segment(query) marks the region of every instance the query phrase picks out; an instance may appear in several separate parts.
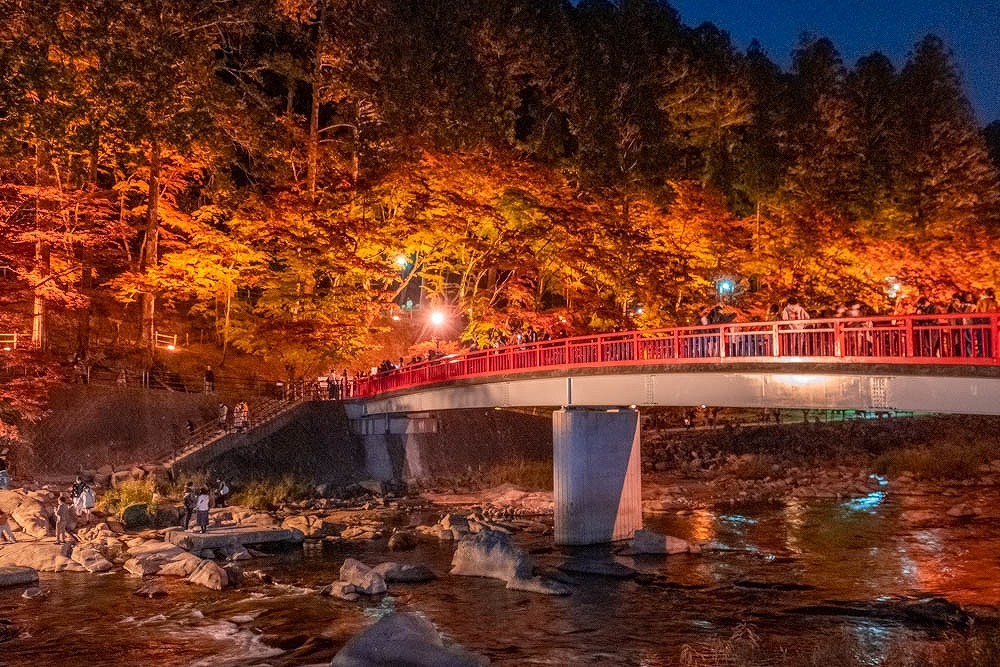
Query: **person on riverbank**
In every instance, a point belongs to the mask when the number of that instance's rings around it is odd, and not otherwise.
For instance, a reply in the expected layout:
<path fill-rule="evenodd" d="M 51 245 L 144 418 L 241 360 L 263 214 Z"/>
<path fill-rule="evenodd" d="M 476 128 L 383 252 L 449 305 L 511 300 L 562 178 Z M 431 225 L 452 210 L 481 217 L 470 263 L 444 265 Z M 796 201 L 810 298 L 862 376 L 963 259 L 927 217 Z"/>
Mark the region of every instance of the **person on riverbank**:
<path fill-rule="evenodd" d="M 210 499 L 208 488 L 202 487 L 199 491 L 196 501 L 197 523 L 202 534 L 207 531 L 209 515 Z"/>
<path fill-rule="evenodd" d="M 216 507 L 227 507 L 227 499 L 230 492 L 230 489 L 228 485 L 222 478 L 216 480 Z"/>
<path fill-rule="evenodd" d="M 188 481 L 184 489 L 183 502 L 184 513 L 183 522 L 183 526 L 184 530 L 188 530 L 190 525 L 190 520 L 196 511 L 198 496 L 193 487 L 193 482 Z"/>
<path fill-rule="evenodd" d="M 55 511 L 55 525 L 56 543 L 61 544 L 70 540 L 71 536 L 69 529 L 73 511 L 69 501 L 65 495 L 60 495 Z"/>
<path fill-rule="evenodd" d="M 2 538 L 4 543 L 16 543 L 17 541 L 9 527 L 9 518 L 6 512 L 0 509 L 0 538 Z"/>
<path fill-rule="evenodd" d="M 93 508 L 96 502 L 96 495 L 93 489 L 88 483 L 84 482 L 83 486 L 73 500 L 73 505 L 76 516 L 84 526 L 90 523 Z"/>
<path fill-rule="evenodd" d="M 81 476 L 78 475 L 74 483 L 72 484 L 70 492 L 71 497 L 74 502 L 82 494 L 83 490 L 87 485 Z"/>

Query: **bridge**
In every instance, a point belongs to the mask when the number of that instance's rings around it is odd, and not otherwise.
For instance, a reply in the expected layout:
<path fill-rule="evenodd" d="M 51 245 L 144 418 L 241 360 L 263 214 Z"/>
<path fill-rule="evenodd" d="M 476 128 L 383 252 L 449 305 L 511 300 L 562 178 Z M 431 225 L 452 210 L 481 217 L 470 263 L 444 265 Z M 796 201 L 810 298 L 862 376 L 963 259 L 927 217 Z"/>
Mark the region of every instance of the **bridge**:
<path fill-rule="evenodd" d="M 359 423 L 371 460 L 388 457 L 389 446 L 406 447 L 406 435 L 434 429 L 434 411 L 455 409 L 545 406 L 558 408 L 553 414 L 555 538 L 561 544 L 590 544 L 629 538 L 641 525 L 639 407 L 708 405 L 722 407 L 811 408 L 1000 415 L 1000 313 L 978 313 L 743 323 L 628 332 L 539 341 L 453 355 L 354 380 L 344 386 L 349 412 Z"/>

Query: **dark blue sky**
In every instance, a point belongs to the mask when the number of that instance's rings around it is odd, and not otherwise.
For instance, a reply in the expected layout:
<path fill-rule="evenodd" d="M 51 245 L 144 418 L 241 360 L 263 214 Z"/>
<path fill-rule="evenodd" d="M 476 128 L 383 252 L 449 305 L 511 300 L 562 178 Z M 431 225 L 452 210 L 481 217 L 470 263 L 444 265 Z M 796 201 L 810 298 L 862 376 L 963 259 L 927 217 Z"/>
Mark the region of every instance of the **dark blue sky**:
<path fill-rule="evenodd" d="M 684 23 L 692 27 L 708 20 L 729 33 L 738 47 L 744 50 L 752 38 L 758 38 L 771 59 L 787 69 L 791 52 L 803 31 L 829 37 L 837 47 L 846 65 L 852 66 L 859 57 L 877 50 L 888 56 L 897 67 L 901 68 L 911 47 L 926 33 L 936 33 L 953 51 L 978 118 L 983 125 L 1000 118 L 1000 0 L 959 1 L 935 0 L 770 0 L 668 0 L 680 13 Z"/>

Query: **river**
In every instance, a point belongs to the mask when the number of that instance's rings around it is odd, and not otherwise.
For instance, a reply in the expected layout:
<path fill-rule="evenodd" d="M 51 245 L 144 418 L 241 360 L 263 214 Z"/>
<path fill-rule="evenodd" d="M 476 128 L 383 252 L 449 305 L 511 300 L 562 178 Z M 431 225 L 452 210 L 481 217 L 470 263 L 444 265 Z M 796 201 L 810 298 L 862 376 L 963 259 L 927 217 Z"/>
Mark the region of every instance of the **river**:
<path fill-rule="evenodd" d="M 126 574 L 42 574 L 40 586 L 49 592 L 46 600 L 22 600 L 19 589 L 0 590 L 0 617 L 12 619 L 23 636 L 0 646 L 0 663 L 11 665 L 326 665 L 344 643 L 379 615 L 395 610 L 417 611 L 433 622 L 449 641 L 486 656 L 496 665 L 533 665 L 820 664 L 903 664 L 916 653 L 944 664 L 965 664 L 971 643 L 998 644 L 995 624 L 981 621 L 971 630 L 948 629 L 890 613 L 898 599 L 941 595 L 991 619 L 1000 598 L 1000 522 L 993 519 L 955 520 L 944 513 L 963 498 L 986 508 L 1000 507 L 995 487 L 977 487 L 962 497 L 939 493 L 901 494 L 876 491 L 866 497 L 762 504 L 728 504 L 676 514 L 648 514 L 645 528 L 708 544 L 701 555 L 623 556 L 619 547 L 555 548 L 547 536 L 518 534 L 517 538 L 543 568 L 556 567 L 568 559 L 616 560 L 643 573 L 637 579 L 571 574 L 574 593 L 563 598 L 508 591 L 500 581 L 447 575 L 454 545 L 423 543 L 410 552 L 387 553 L 384 542 L 311 546 L 244 563 L 249 574 L 240 589 L 214 592 L 164 577 L 168 596 L 152 599 L 133 596 L 139 580 Z M 386 560 L 425 564 L 443 576 L 431 584 L 391 585 L 389 595 L 352 603 L 318 595 L 316 590 L 338 578 L 339 566 L 348 555 L 371 565 Z M 271 584 L 252 574 L 255 569 L 270 576 Z"/>

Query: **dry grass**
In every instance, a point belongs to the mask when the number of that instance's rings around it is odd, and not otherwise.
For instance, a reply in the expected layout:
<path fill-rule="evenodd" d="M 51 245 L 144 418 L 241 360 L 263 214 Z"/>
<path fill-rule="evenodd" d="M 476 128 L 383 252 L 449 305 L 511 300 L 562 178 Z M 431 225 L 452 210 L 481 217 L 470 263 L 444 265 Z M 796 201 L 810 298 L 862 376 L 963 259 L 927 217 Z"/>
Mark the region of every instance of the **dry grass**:
<path fill-rule="evenodd" d="M 230 498 L 232 504 L 263 510 L 273 510 L 284 504 L 301 500 L 312 496 L 312 487 L 307 480 L 287 475 L 279 480 L 255 480 L 243 487 L 233 492 Z"/>
<path fill-rule="evenodd" d="M 1000 450 L 994 442 L 974 442 L 970 440 L 956 441 L 952 440 L 921 446 L 887 451 L 879 456 L 874 463 L 874 470 L 880 474 L 897 475 L 903 472 L 910 472 L 918 479 L 961 479 L 978 474 L 980 466 L 1000 457 Z"/>
<path fill-rule="evenodd" d="M 530 461 L 522 459 L 505 463 L 498 464 L 484 471 L 478 482 L 485 488 L 490 488 L 505 484 L 512 484 L 524 489 L 534 491 L 551 491 L 553 487 L 553 461 Z"/>

